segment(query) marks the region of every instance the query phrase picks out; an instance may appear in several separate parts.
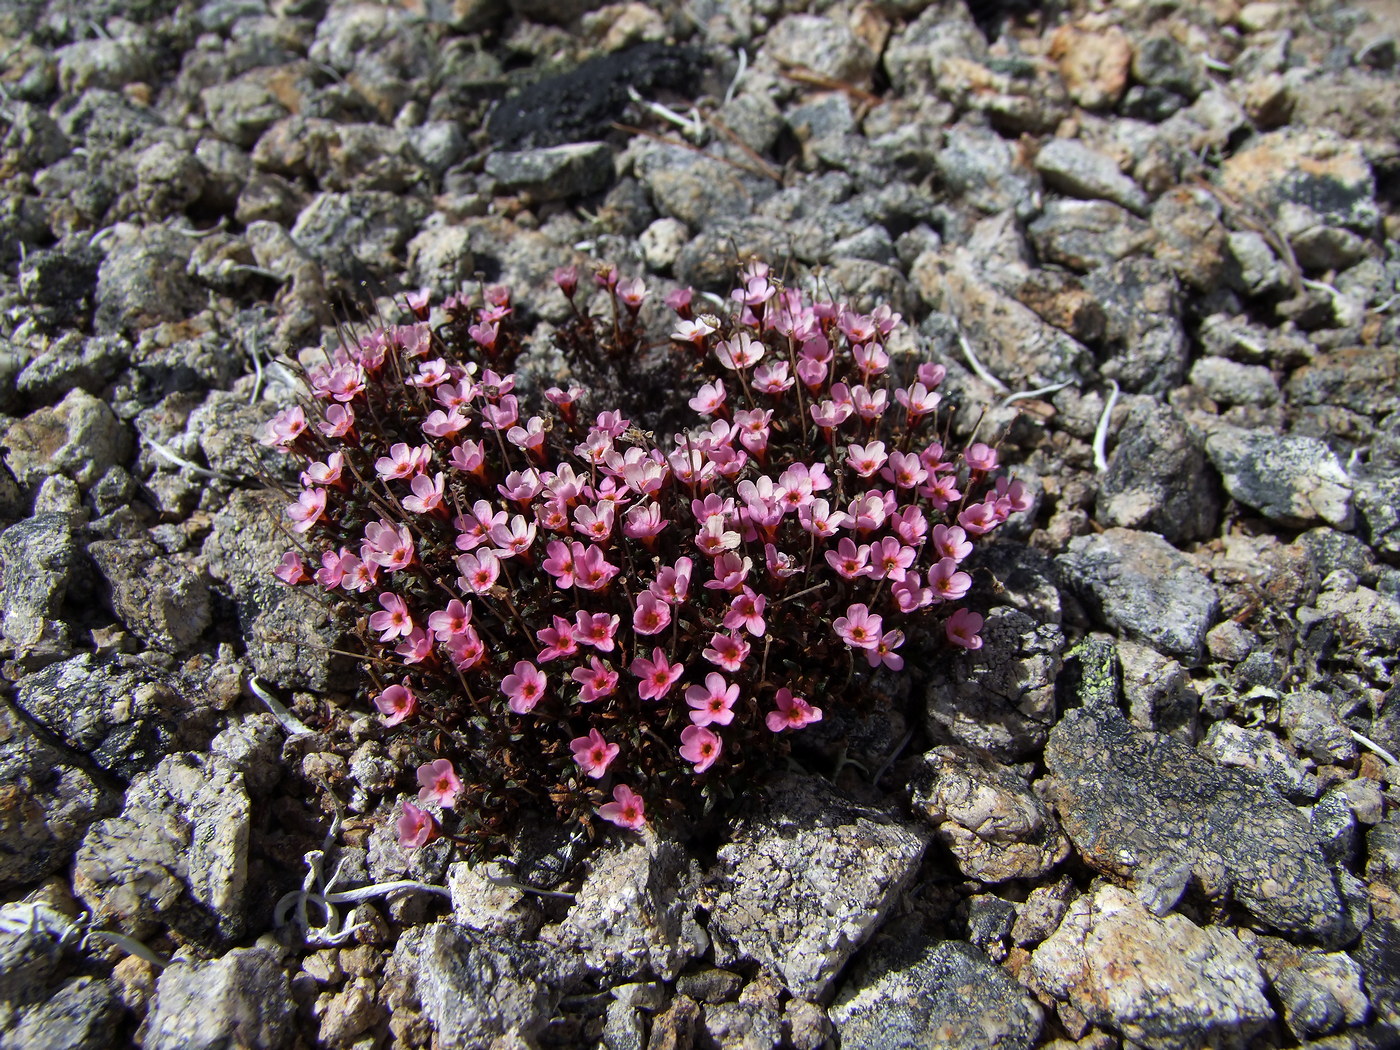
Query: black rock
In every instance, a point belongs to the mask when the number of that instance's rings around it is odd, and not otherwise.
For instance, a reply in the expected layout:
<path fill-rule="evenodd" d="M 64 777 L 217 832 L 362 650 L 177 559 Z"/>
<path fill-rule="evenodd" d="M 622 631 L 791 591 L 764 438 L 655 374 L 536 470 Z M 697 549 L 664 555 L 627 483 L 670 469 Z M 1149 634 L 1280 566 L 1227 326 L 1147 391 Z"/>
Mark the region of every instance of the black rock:
<path fill-rule="evenodd" d="M 492 111 L 486 128 L 495 147 L 508 150 L 534 149 L 600 139 L 620 117 L 629 101 L 628 87 L 643 95 L 661 88 L 691 94 L 703 67 L 703 57 L 693 49 L 648 43 L 585 61 L 569 72 L 543 78 L 503 101 Z"/>

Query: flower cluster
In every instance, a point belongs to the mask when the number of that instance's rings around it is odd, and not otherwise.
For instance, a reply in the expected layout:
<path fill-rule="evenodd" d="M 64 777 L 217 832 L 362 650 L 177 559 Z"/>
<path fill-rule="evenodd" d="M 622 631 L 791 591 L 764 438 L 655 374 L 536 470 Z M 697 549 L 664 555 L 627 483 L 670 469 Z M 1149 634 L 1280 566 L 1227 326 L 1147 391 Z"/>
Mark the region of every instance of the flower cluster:
<path fill-rule="evenodd" d="M 697 424 L 661 442 L 575 385 L 547 389 L 538 414 L 524 403 L 508 366 L 522 346 L 510 290 L 487 288 L 478 307 L 454 296 L 433 313 L 425 296 L 410 296 L 411 322 L 373 330 L 306 375 L 310 397 L 267 422 L 260 440 L 302 460 L 301 487 L 285 516 L 297 544 L 275 570 L 284 583 L 321 589 L 359 634 L 383 723 L 407 734 L 418 756 L 419 804 L 404 803 L 398 834 L 406 846 L 446 833 L 472 846 L 498 846 L 526 812 L 552 811 L 592 827 L 595 817 L 634 830 L 659 814 L 690 812 L 738 776 L 754 777 L 771 767 L 790 737 L 857 693 L 852 680 L 881 667 L 899 671 L 911 638 L 935 636 L 958 648 L 978 648 L 982 617 L 958 605 L 973 581 L 963 566 L 977 540 L 1029 503 L 1022 483 L 998 475 L 998 451 L 984 443 L 949 449 L 939 437 L 941 365 L 892 361 L 887 338 L 901 320 L 885 306 L 863 315 L 843 303 L 810 300 L 755 263 L 744 270 L 727 317 L 698 312 L 690 289 L 675 291 L 665 300 L 677 317 L 670 340 Z M 645 287 L 605 267 L 595 278 L 611 306 L 611 319 L 591 316 L 572 268 L 555 275 L 574 312 L 555 338 L 567 353 L 599 363 L 637 346 Z"/>

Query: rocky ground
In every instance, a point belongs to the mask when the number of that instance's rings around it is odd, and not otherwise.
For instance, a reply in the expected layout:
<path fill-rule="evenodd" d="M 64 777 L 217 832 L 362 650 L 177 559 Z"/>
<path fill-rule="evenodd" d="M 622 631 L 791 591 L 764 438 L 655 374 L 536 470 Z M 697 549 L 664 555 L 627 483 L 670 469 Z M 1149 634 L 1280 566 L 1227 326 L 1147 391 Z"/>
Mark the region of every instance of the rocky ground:
<path fill-rule="evenodd" d="M 747 0 L 655 4 L 528 0 L 0 0 L 0 455 L 4 704 L 0 723 L 0 1046 L 542 1047 L 1383 1047 L 1400 1041 L 1400 691 L 1392 682 L 1400 636 L 1400 215 L 1400 11 L 1394 3 L 1053 3 Z M 409 854 L 396 845 L 390 817 L 404 790 L 349 663 L 321 649 L 335 634 L 269 574 L 284 545 L 259 477 L 281 465 L 249 436 L 293 391 L 278 357 L 336 339 L 335 326 L 406 289 L 504 280 L 538 313 L 527 373 L 551 370 L 552 268 L 603 259 L 663 290 L 682 283 L 721 294 L 748 255 L 905 315 L 929 356 L 948 365 L 961 435 L 982 419 L 1036 482 L 1036 505 L 981 555 L 975 606 L 988 616 L 985 648 L 908 672 L 915 724 L 846 725 L 847 767 L 786 774 L 714 843 L 616 837 L 593 851 L 523 848 L 512 864 L 468 866 L 442 842 Z"/>

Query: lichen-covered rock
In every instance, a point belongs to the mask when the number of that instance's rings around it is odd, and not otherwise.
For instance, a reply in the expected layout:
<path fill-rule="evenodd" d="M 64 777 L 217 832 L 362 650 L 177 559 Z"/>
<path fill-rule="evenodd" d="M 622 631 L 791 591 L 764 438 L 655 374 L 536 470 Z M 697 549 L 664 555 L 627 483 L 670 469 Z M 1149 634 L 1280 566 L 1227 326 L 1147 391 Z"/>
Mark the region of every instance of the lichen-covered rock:
<path fill-rule="evenodd" d="M 1215 765 L 1175 738 L 1134 728 L 1114 708 L 1096 706 L 1070 710 L 1051 734 L 1044 757 L 1050 778 L 1044 790 L 1081 858 L 1100 871 L 1128 881 L 1157 914 L 1169 911 L 1193 881 L 1208 898 L 1233 900 L 1270 928 L 1328 945 L 1339 945 L 1355 934 L 1331 870 L 1302 814 L 1259 778 Z"/>
<path fill-rule="evenodd" d="M 674 842 L 650 840 L 603 852 L 593 858 L 592 870 L 577 893 L 575 903 L 562 923 L 541 930 L 541 941 L 556 947 L 592 972 L 605 974 L 610 980 L 635 978 L 648 973 L 671 980 L 689 959 L 704 951 L 706 941 L 692 914 L 695 905 L 685 887 L 690 880 L 684 850 Z"/>
<path fill-rule="evenodd" d="M 1113 1029 L 1139 1045 L 1157 1050 L 1189 1050 L 1206 1045 L 1242 1045 L 1275 1016 L 1265 990 L 1265 981 L 1252 951 L 1227 929 L 1199 927 L 1182 915 L 1154 916 L 1129 892 L 1114 885 L 1104 885 L 1073 903 L 1057 931 L 1032 953 L 1027 976 L 1032 985 L 1071 1005 L 1093 1023 Z"/>
<path fill-rule="evenodd" d="M 22 486 L 35 488 L 50 476 L 64 473 L 86 489 L 114 465 L 126 463 L 132 441 L 130 431 L 108 405 L 78 387 L 70 391 L 58 405 L 38 409 L 22 419 L 11 422 L 0 438 L 0 452 L 6 466 Z"/>
<path fill-rule="evenodd" d="M 1206 451 L 1223 478 L 1225 488 L 1233 498 L 1274 520 L 1297 527 L 1322 521 L 1344 530 L 1352 526 L 1351 482 L 1327 445 L 1316 438 L 1278 435 L 1223 425 L 1213 430 L 1206 440 Z"/>
<path fill-rule="evenodd" d="M 930 821 L 940 841 L 952 852 L 961 871 L 968 877 L 991 883 L 1041 876 L 1068 855 L 1069 845 L 1056 824 L 1053 814 L 1014 770 L 962 748 L 938 747 L 924 754 L 924 768 L 917 773 L 911 788 L 911 801 L 916 811 Z"/>
<path fill-rule="evenodd" d="M 719 964 L 750 958 L 777 973 L 794 996 L 817 1000 L 828 991 L 843 965 L 877 929 L 916 870 L 927 842 L 927 833 L 906 826 L 881 811 L 843 798 L 819 780 L 788 775 L 772 783 L 763 809 L 737 829 L 728 844 L 721 847 L 701 898 L 711 911 L 710 928 Z"/>
<path fill-rule="evenodd" d="M 1118 442 L 1097 493 L 1096 518 L 1108 525 L 1159 533 L 1168 543 L 1177 544 L 1203 539 L 1214 532 L 1220 509 L 1220 498 L 1207 468 L 1203 439 L 1177 412 L 1153 399 L 1135 399 L 1118 434 Z"/>
<path fill-rule="evenodd" d="M 71 649 L 71 636 L 62 612 L 79 558 L 72 517 L 62 512 L 39 514 L 13 525 L 0 534 L 0 630 L 18 658 L 28 663 L 41 663 L 63 658 Z"/>
<path fill-rule="evenodd" d="M 1041 1032 L 1044 1011 L 1013 978 L 970 944 L 894 934 L 878 939 L 869 957 L 841 988 L 829 1012 L 847 1050 L 886 1050 L 895 1046 L 912 1050 L 1030 1050 Z"/>
<path fill-rule="evenodd" d="M 254 1050 L 281 1050 L 292 1043 L 295 1007 L 287 977 L 274 952 L 264 948 L 239 948 L 219 958 L 202 962 L 178 960 L 161 972 L 150 1014 L 146 1020 L 143 1046 L 151 1050 L 214 1050 L 231 1045 Z"/>
<path fill-rule="evenodd" d="M 245 929 L 248 904 L 247 866 L 251 807 L 240 773 L 220 757 L 181 753 L 165 759 L 150 772 L 139 776 L 128 789 L 121 814 L 90 827 L 76 858 L 73 877 L 75 892 L 100 919 L 139 939 L 164 925 L 203 942 L 239 937 Z"/>
<path fill-rule="evenodd" d="M 114 610 L 130 630 L 149 645 L 166 651 L 180 652 L 191 647 L 212 621 L 209 592 L 204 577 L 162 552 L 149 539 L 96 541 L 87 550 L 107 581 Z"/>

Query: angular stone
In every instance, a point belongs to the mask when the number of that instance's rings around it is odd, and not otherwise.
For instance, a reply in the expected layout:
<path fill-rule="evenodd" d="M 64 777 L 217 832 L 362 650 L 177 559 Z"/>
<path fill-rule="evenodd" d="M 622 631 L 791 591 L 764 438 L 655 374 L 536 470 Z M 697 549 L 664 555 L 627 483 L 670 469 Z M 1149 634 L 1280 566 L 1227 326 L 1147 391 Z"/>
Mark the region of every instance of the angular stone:
<path fill-rule="evenodd" d="M 507 153 L 494 152 L 488 156 L 485 166 L 486 173 L 499 181 L 505 189 L 528 194 L 537 201 L 559 200 L 595 193 L 605 188 L 614 177 L 613 151 L 604 143 L 578 143 L 535 150 Z"/>
<path fill-rule="evenodd" d="M 252 1050 L 280 1050 L 292 1044 L 295 1008 L 288 979 L 274 952 L 265 948 L 240 948 L 207 962 L 178 960 L 161 972 L 146 1027 L 144 1046 L 148 1050 L 217 1050 L 232 1044 Z"/>
<path fill-rule="evenodd" d="M 1064 829 L 1087 864 L 1129 883 L 1159 915 L 1171 909 L 1192 880 L 1209 899 L 1234 900 L 1267 927 L 1333 947 L 1355 935 L 1333 875 L 1304 816 L 1258 777 L 1213 765 L 1178 739 L 1134 728 L 1111 706 L 1070 710 L 1051 734 L 1044 756 L 1051 780 L 1044 786 Z"/>
<path fill-rule="evenodd" d="M 929 835 L 892 820 L 887 814 L 843 798 L 821 780 L 786 775 L 773 782 L 764 808 L 736 830 L 730 842 L 720 849 L 705 890 L 711 916 L 709 929 L 720 966 L 739 959 L 753 959 L 779 975 L 793 995 L 817 1001 L 831 986 L 843 966 L 879 926 L 918 867 Z"/>
<path fill-rule="evenodd" d="M 12 525 L 0 535 L 0 628 L 18 658 L 25 661 L 36 660 L 40 662 L 61 658 L 71 651 L 70 631 L 61 612 L 79 559 L 72 520 L 68 514 L 56 512 L 38 515 Z"/>
<path fill-rule="evenodd" d="M 1150 250 L 1157 235 L 1147 223 L 1124 208 L 1109 201 L 1055 199 L 1048 202 L 1041 214 L 1030 223 L 1028 231 L 1042 259 L 1083 273 Z"/>
<path fill-rule="evenodd" d="M 1084 600 L 1104 624 L 1167 653 L 1195 663 L 1203 656 L 1205 635 L 1219 615 L 1219 600 L 1211 583 L 1190 560 L 1156 534 L 1114 528 L 1097 535 L 1075 537 L 1067 553 L 1056 558 L 1056 566 L 1066 584 Z"/>
<path fill-rule="evenodd" d="M 204 578 L 164 554 L 148 539 L 96 541 L 87 550 L 108 582 L 114 611 L 131 631 L 152 647 L 178 653 L 192 646 L 212 621 L 209 591 Z"/>
<path fill-rule="evenodd" d="M 1169 543 L 1178 544 L 1203 539 L 1214 533 L 1220 510 L 1220 498 L 1208 471 L 1203 438 L 1175 410 L 1152 398 L 1134 399 L 1098 491 L 1095 519 L 1107 525 L 1160 533 Z"/>
<path fill-rule="evenodd" d="M 1124 174 L 1111 157 L 1076 140 L 1055 138 L 1043 145 L 1036 156 L 1036 167 L 1049 185 L 1073 196 L 1090 199 L 1109 200 L 1140 216 L 1147 214 L 1149 202 L 1146 193 L 1129 176 Z"/>
<path fill-rule="evenodd" d="M 1033 952 L 1027 976 L 1033 985 L 1068 1003 L 1091 1022 L 1115 1030 L 1134 1043 L 1155 1050 L 1194 1050 L 1209 1041 L 1212 1045 L 1243 1043 L 1275 1016 L 1265 993 L 1265 982 L 1252 951 L 1227 930 L 1213 927 L 1202 929 L 1180 914 L 1157 919 L 1131 893 L 1114 885 L 1101 885 L 1094 893 L 1075 900 L 1057 931 Z"/>
<path fill-rule="evenodd" d="M 36 488 L 45 478 L 64 473 L 86 489 L 114 465 L 125 463 L 131 451 L 131 432 L 106 403 L 75 387 L 56 406 L 41 408 L 10 424 L 0 438 L 0 452 L 6 466 L 21 485 Z"/>
<path fill-rule="evenodd" d="M 992 1046 L 1000 1050 L 1027 1050 L 1035 1044 L 1043 1024 L 1043 1010 L 1015 980 L 972 945 L 955 941 L 939 941 L 895 934 L 878 939 L 869 958 L 843 987 L 829 1011 L 846 1050 L 885 1050 L 896 1047 L 924 1050 L 974 1050 Z"/>
<path fill-rule="evenodd" d="M 1351 502 L 1352 483 L 1328 446 L 1316 438 L 1276 434 L 1221 425 L 1206 439 L 1206 450 L 1232 497 L 1271 519 L 1293 527 L 1308 526 L 1320 520 L 1341 529 L 1349 529 L 1353 521 Z"/>
<path fill-rule="evenodd" d="M 996 883 L 1018 878 L 1037 878 L 1068 856 L 1069 845 L 1056 824 L 1053 814 L 1014 770 L 964 748 L 938 747 L 924 754 L 924 767 L 915 774 L 911 789 L 911 802 L 916 812 L 930 821 L 940 841 L 953 853 L 963 874 L 983 882 Z"/>

